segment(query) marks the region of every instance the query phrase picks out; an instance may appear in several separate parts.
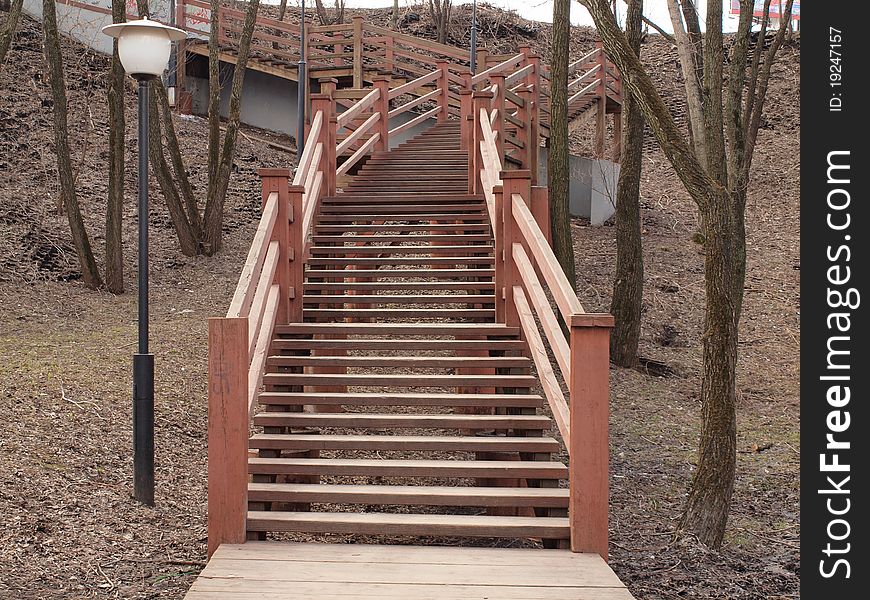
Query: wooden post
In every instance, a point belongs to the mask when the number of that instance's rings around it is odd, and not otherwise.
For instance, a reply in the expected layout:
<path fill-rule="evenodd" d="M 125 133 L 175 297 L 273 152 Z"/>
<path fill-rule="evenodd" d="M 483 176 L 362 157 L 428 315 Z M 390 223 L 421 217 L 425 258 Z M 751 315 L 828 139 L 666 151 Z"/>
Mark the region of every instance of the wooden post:
<path fill-rule="evenodd" d="M 325 107 L 323 126 L 321 132 L 321 141 L 323 145 L 323 150 L 321 156 L 321 169 L 323 173 L 323 197 L 329 197 L 334 196 L 336 192 L 336 140 L 337 130 L 335 102 L 333 98 L 337 82 L 336 78 L 319 78 L 322 104 L 317 105 Z"/>
<path fill-rule="evenodd" d="M 240 544 L 246 541 L 247 488 L 248 478 L 248 435 L 249 431 L 248 410 L 248 319 L 244 317 L 232 318 L 210 318 L 208 329 L 208 557 L 223 543 Z"/>
<path fill-rule="evenodd" d="M 482 109 L 489 111 L 492 102 L 493 96 L 492 92 L 486 91 L 472 93 L 473 120 L 471 137 L 473 145 L 472 152 L 474 158 L 472 172 L 469 173 L 471 193 L 478 195 L 483 193 L 480 178 L 480 170 L 482 167 L 482 157 L 480 149 L 480 143 L 483 139 L 481 131 L 480 116 Z"/>
<path fill-rule="evenodd" d="M 380 133 L 380 140 L 376 143 L 374 151 L 385 151 L 389 150 L 389 109 L 390 103 L 389 99 L 390 81 L 390 76 L 375 76 L 373 80 L 374 87 L 380 91 L 379 97 L 374 104 L 373 111 L 380 113 L 380 117 L 378 121 L 375 125 L 375 132 Z"/>
<path fill-rule="evenodd" d="M 531 191 L 531 173 L 527 170 L 501 171 L 500 176 L 502 183 L 502 203 L 503 207 L 501 217 L 503 222 L 502 229 L 503 233 L 502 240 L 495 247 L 501 255 L 496 257 L 496 261 L 501 261 L 503 273 L 503 291 L 496 287 L 496 307 L 498 315 L 499 299 L 503 297 L 504 322 L 509 326 L 519 326 L 519 316 L 513 300 L 513 287 L 521 284 L 513 258 L 513 246 L 516 228 L 513 215 L 514 194 L 521 196 L 524 202 L 529 206 L 532 198 Z"/>
<path fill-rule="evenodd" d="M 477 72 L 476 74 L 486 70 L 488 67 L 487 63 L 488 59 L 488 49 L 482 48 L 477 51 L 476 66 Z"/>
<path fill-rule="evenodd" d="M 531 202 L 530 209 L 538 225 L 545 237 L 548 244 L 552 247 L 552 235 L 550 214 L 548 186 L 535 186 L 533 185 L 531 189 Z"/>
<path fill-rule="evenodd" d="M 521 168 L 526 169 L 530 169 L 531 142 L 529 138 L 530 111 L 531 101 L 531 91 L 526 87 L 517 91 L 518 95 L 523 101 L 523 106 L 517 108 L 517 117 L 523 124 L 522 128 L 518 128 L 516 137 L 518 141 L 522 143 L 523 147 L 520 151 L 519 155 L 521 158 Z"/>
<path fill-rule="evenodd" d="M 441 91 L 438 101 L 441 109 L 438 113 L 437 122 L 446 122 L 448 118 L 449 104 L 449 62 L 444 60 L 439 60 L 435 62 L 440 73 L 437 84 Z"/>
<path fill-rule="evenodd" d="M 539 55 L 535 54 L 531 54 L 528 59 L 534 65 L 534 71 L 529 78 L 529 82 L 532 87 L 531 92 L 532 105 L 529 111 L 530 120 L 529 131 L 529 138 L 531 142 L 529 171 L 531 171 L 532 181 L 532 185 L 537 185 L 538 181 L 538 174 L 540 139 L 540 131 L 539 127 L 540 119 L 541 60 Z"/>
<path fill-rule="evenodd" d="M 289 274 L 289 309 L 288 313 L 289 323 L 303 323 L 303 318 L 304 253 L 305 238 L 308 232 L 302 230 L 303 220 L 303 196 L 305 189 L 303 185 L 288 186 L 289 202 Z"/>
<path fill-rule="evenodd" d="M 363 65 L 362 61 L 363 45 L 363 17 L 358 15 L 353 17 L 353 55 L 353 88 L 358 89 L 363 88 Z"/>
<path fill-rule="evenodd" d="M 505 287 L 504 253 L 504 214 L 505 206 L 503 185 L 499 184 L 493 187 L 494 202 L 495 206 L 494 215 L 494 221 L 491 225 L 493 229 L 494 259 L 494 267 L 495 321 L 501 323 L 506 323 L 506 309 L 503 291 Z"/>
<path fill-rule="evenodd" d="M 473 110 L 472 92 L 468 89 L 464 89 L 459 92 L 460 96 L 460 148 L 468 151 L 472 143 Z M 471 167 L 472 159 L 472 154 L 469 150 L 469 168 Z"/>
<path fill-rule="evenodd" d="M 271 192 L 278 192 L 278 208 L 275 228 L 271 239 L 279 241 L 279 257 L 276 278 L 280 288 L 276 320 L 277 324 L 286 324 L 292 322 L 289 304 L 292 292 L 290 255 L 291 235 L 290 230 L 291 210 L 290 206 L 289 185 L 291 174 L 290 170 L 285 168 L 262 168 L 258 172 L 262 182 L 262 205 L 264 206 Z"/>
<path fill-rule="evenodd" d="M 504 129 L 505 117 L 505 76 L 502 74 L 491 75 L 491 82 L 497 87 L 492 104 L 492 108 L 498 111 L 496 120 L 492 125 L 493 129 L 497 135 L 496 142 L 500 159 L 504 164 L 505 148 L 505 133 Z"/>
<path fill-rule="evenodd" d="M 386 37 L 385 44 L 385 69 L 391 73 L 395 73 L 394 44 L 394 37 L 390 35 Z"/>
<path fill-rule="evenodd" d="M 598 85 L 597 89 L 598 101 L 595 136 L 595 154 L 596 158 L 601 159 L 605 158 L 606 115 L 607 96 L 606 91 L 606 55 L 601 41 L 597 41 L 595 46 L 599 49 L 598 58 L 598 63 L 600 66 L 598 73 Z"/>
<path fill-rule="evenodd" d="M 575 552 L 595 552 L 607 560 L 608 554 L 609 448 L 609 338 L 614 319 L 608 314 L 580 314 L 570 318 L 570 375 L 568 384 L 570 393 L 570 464 L 569 468 L 570 490 L 569 510 L 571 550 Z"/>

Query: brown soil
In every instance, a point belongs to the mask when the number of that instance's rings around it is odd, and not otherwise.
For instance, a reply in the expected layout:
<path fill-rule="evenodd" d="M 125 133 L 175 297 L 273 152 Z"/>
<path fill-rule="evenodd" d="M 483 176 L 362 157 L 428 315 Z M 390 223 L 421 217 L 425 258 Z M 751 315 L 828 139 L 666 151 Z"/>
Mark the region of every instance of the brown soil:
<path fill-rule="evenodd" d="M 216 258 L 184 258 L 179 252 L 159 190 L 152 192 L 152 341 L 157 360 L 157 508 L 143 508 L 131 500 L 130 358 L 135 345 L 135 114 L 133 89 L 128 95 L 128 186 L 125 227 L 127 295 L 86 291 L 80 283 L 64 217 L 57 215 L 50 105 L 43 77 L 39 26 L 27 18 L 0 74 L 0 260 L 0 411 L 0 598 L 181 598 L 201 568 L 205 553 L 206 499 L 205 318 L 223 312 L 253 233 L 259 202 L 256 168 L 290 164 L 290 156 L 260 143 L 240 139 L 227 209 L 225 250 Z M 677 376 L 664 379 L 633 370 L 612 369 L 612 462 L 611 565 L 638 599 L 678 598 L 778 599 L 798 597 L 799 480 L 798 476 L 799 146 L 799 45 L 785 48 L 774 74 L 758 150 L 748 208 L 748 271 L 741 342 L 738 479 L 726 543 L 721 552 L 710 552 L 691 542 L 673 542 L 672 536 L 696 458 L 703 291 L 703 255 L 693 236 L 697 229 L 696 209 L 653 141 L 645 158 L 642 190 L 646 279 L 641 354 L 676 369 Z M 105 58 L 70 43 L 65 46 L 75 164 L 81 162 L 78 191 L 96 249 L 103 245 L 106 151 Z M 593 228 L 577 220 L 575 230 L 579 297 L 589 310 L 608 310 L 615 249 L 612 227 Z M 643 56 L 678 117 L 682 99 L 675 54 L 667 44 L 650 39 Z M 198 190 L 204 190 L 205 126 L 200 119 L 177 119 L 185 155 Z M 492 44 L 509 47 L 522 37 L 544 46 L 548 28 L 535 23 L 535 38 L 516 33 L 517 18 L 504 16 Z M 406 24 L 426 33 L 426 13 Z M 577 44 L 591 45 L 588 30 L 576 30 Z M 589 150 L 582 132 L 573 142 L 576 151 Z"/>

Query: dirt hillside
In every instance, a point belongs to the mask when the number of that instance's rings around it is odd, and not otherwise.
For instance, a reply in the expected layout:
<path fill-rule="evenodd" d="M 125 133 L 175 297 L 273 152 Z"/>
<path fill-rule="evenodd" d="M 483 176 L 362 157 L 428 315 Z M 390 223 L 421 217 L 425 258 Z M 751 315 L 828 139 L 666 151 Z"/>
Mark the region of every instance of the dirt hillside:
<path fill-rule="evenodd" d="M 57 214 L 50 98 L 44 78 L 40 25 L 26 18 L 0 74 L 0 392 L 0 598 L 180 598 L 203 565 L 206 528 L 206 318 L 224 311 L 252 236 L 259 204 L 258 167 L 290 165 L 290 155 L 240 136 L 227 208 L 225 250 L 217 257 L 189 259 L 180 254 L 159 190 L 152 189 L 152 341 L 157 360 L 157 508 L 142 508 L 131 501 L 130 358 L 135 346 L 135 96 L 131 86 L 127 97 L 128 169 L 125 231 L 127 293 L 119 297 L 82 288 L 64 217 Z M 799 148 L 799 43 L 784 48 L 774 74 L 756 158 L 747 214 L 749 268 L 741 336 L 738 481 L 726 545 L 715 554 L 689 542 L 673 543 L 672 536 L 696 457 L 703 292 L 703 249 L 692 239 L 698 228 L 696 210 L 662 154 L 649 142 L 642 182 L 646 279 L 641 354 L 673 367 L 677 376 L 662 379 L 634 370 L 612 369 L 612 463 L 611 564 L 638 599 L 781 599 L 798 597 L 799 480 L 798 476 Z M 105 57 L 65 42 L 73 155 L 80 199 L 95 249 L 102 254 L 106 187 Z M 608 310 L 615 252 L 612 226 L 593 228 L 579 220 L 574 223 L 579 296 L 589 310 Z M 500 11 L 483 9 L 482 43 L 507 52 L 524 39 L 545 50 L 550 29 Z M 676 117 L 684 104 L 676 55 L 670 45 L 650 35 L 642 56 Z M 205 124 L 198 118 L 175 118 L 190 172 L 200 194 L 205 188 Z M 402 29 L 431 37 L 432 30 L 424 11 L 407 11 Z M 464 44 L 469 14 L 460 6 L 451 33 L 453 41 Z M 594 31 L 577 28 L 572 41 L 578 52 L 591 46 Z M 576 152 L 588 152 L 587 134 L 580 131 L 572 142 Z M 370 18 L 389 21 L 385 11 L 366 11 Z"/>

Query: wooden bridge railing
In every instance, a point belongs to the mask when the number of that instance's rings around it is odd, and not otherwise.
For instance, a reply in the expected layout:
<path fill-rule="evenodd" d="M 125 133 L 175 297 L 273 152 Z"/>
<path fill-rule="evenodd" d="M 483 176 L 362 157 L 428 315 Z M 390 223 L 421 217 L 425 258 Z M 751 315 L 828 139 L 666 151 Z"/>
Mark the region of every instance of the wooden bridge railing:
<path fill-rule="evenodd" d="M 472 123 L 469 178 L 469 191 L 484 195 L 494 235 L 495 253 L 496 320 L 520 328 L 527 342 L 546 398 L 569 453 L 571 549 L 575 551 L 595 552 L 606 558 L 608 550 L 608 501 L 609 337 L 614 318 L 610 315 L 585 312 L 549 244 L 549 209 L 546 189 L 533 185 L 533 172 L 527 169 L 504 170 L 504 142 L 509 140 L 508 130 L 513 126 L 516 139 L 530 139 L 533 120 L 530 116 L 537 101 L 535 84 L 525 79 L 536 72 L 527 60 L 511 57 L 508 63 L 518 68 L 512 74 L 499 70 L 486 75 L 489 88 L 472 94 L 467 120 Z M 509 95 L 511 83 L 522 80 L 525 84 L 517 98 Z M 561 375 L 568 393 L 567 401 L 557 374 Z M 558 312 L 554 312 L 545 289 L 549 290 Z M 558 315 L 568 330 L 567 338 L 560 325 Z M 545 339 L 552 353 L 555 365 L 550 360 Z"/>

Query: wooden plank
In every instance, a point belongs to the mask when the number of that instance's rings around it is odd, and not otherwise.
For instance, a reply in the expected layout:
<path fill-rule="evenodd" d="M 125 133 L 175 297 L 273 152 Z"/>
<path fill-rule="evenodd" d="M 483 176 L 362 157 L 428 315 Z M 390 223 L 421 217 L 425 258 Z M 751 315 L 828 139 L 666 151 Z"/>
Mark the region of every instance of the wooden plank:
<path fill-rule="evenodd" d="M 294 597 L 310 600 L 329 600 L 335 598 L 377 598 L 389 600 L 489 600 L 496 598 L 503 600 L 634 600 L 625 588 L 582 588 L 567 586 L 540 587 L 489 585 L 478 586 L 434 584 L 430 585 L 410 584 L 377 584 L 337 582 L 292 582 Z M 214 579 L 206 578 L 197 581 L 185 597 L 186 600 L 287 600 L 287 581 L 258 581 L 256 576 L 240 581 L 232 581 L 233 572 L 225 576 L 217 575 Z"/>
<path fill-rule="evenodd" d="M 477 367 L 512 368 L 529 367 L 531 363 L 530 359 L 523 357 L 497 356 L 491 357 L 432 356 L 270 356 L 268 362 L 269 366 L 315 366 L 382 367 L 405 368 L 447 368 L 476 366 Z"/>
<path fill-rule="evenodd" d="M 567 320 L 571 315 L 585 312 L 574 291 L 535 220 L 524 199 L 518 195 L 514 195 L 512 202 L 513 217 L 547 284 L 563 317 Z"/>
<path fill-rule="evenodd" d="M 402 132 L 413 127 L 426 120 L 434 117 L 442 110 L 440 106 L 436 106 L 436 107 L 423 113 L 412 119 L 390 130 L 389 133 L 390 137 Z"/>
<path fill-rule="evenodd" d="M 313 257 L 308 261 L 308 265 L 319 266 L 365 265 L 370 266 L 403 265 L 407 266 L 416 265 L 460 265 L 464 264 L 475 265 L 493 264 L 493 256 L 466 256 L 444 257 L 416 256 L 410 257 L 376 257 L 353 257 L 327 258 Z"/>
<path fill-rule="evenodd" d="M 567 478 L 568 470 L 562 463 L 545 461 L 421 460 L 375 459 L 334 459 L 260 458 L 248 458 L 248 472 L 252 474 L 277 474 L 300 475 L 325 474 L 340 476 L 364 475 L 369 476 L 396 477 L 520 478 L 561 479 Z"/>
<path fill-rule="evenodd" d="M 373 295 L 349 294 L 335 295 L 320 294 L 303 296 L 303 303 L 320 305 L 354 303 L 354 305 L 371 304 L 477 304 L 493 305 L 495 301 L 495 296 L 482 294 L 426 295 L 401 295 L 397 294 L 381 295 Z"/>
<path fill-rule="evenodd" d="M 250 368 L 248 374 L 248 416 L 253 415 L 257 400 L 257 394 L 261 386 L 267 357 L 274 331 L 279 302 L 280 285 L 274 283 L 271 287 L 265 306 L 263 320 L 253 353 Z"/>
<path fill-rule="evenodd" d="M 408 414 L 386 413 L 339 413 L 333 414 L 276 412 L 264 412 L 254 417 L 254 425 L 268 427 L 322 427 L 391 429 L 396 428 L 451 429 L 493 429 L 506 430 L 510 429 L 539 430 L 548 429 L 553 422 L 547 417 L 542 415 L 476 415 L 454 414 Z"/>
<path fill-rule="evenodd" d="M 571 437 L 569 410 L 560 385 L 554 374 L 548 355 L 537 329 L 531 310 L 521 287 L 515 286 L 513 292 L 513 297 L 521 324 L 533 358 L 540 381 L 555 421 L 565 443 L 569 449 Z"/>
<path fill-rule="evenodd" d="M 442 92 L 440 88 L 436 88 L 435 90 L 420 96 L 412 100 L 389 111 L 388 117 L 391 118 L 408 111 L 426 102 L 437 98 Z"/>
<path fill-rule="evenodd" d="M 530 488 L 427 486 L 363 485 L 285 484 L 259 483 L 249 483 L 248 490 L 249 502 L 301 502 L 381 505 L 476 506 L 510 506 L 567 507 L 569 495 L 567 488 Z"/>
<path fill-rule="evenodd" d="M 456 376 L 389 374 L 321 374 L 289 373 L 265 373 L 264 378 L 265 385 L 340 385 L 371 386 L 386 385 L 392 387 L 445 387 L 472 386 L 476 387 L 525 388 L 534 387 L 537 382 L 535 377 L 524 375 L 474 375 Z"/>
<path fill-rule="evenodd" d="M 419 452 L 428 451 L 455 452 L 514 452 L 545 453 L 558 452 L 560 448 L 559 444 L 555 439 L 544 437 L 489 436 L 433 436 L 411 435 L 359 435 L 325 434 L 318 435 L 302 434 L 255 434 L 249 438 L 249 448 L 256 449 L 285 450 L 342 450 Z"/>
<path fill-rule="evenodd" d="M 459 281 L 440 281 L 436 283 L 429 281 L 421 282 L 400 281 L 396 282 L 352 282 L 330 283 L 306 283 L 304 290 L 330 292 L 350 290 L 371 291 L 381 290 L 386 291 L 406 291 L 429 290 L 436 286 L 439 291 L 450 290 L 477 290 L 483 292 L 492 292 L 494 287 L 492 282 Z"/>
<path fill-rule="evenodd" d="M 400 406 L 487 406 L 510 407 L 539 407 L 542 403 L 542 397 L 530 394 L 445 394 L 423 393 L 339 393 L 265 392 L 259 395 L 261 405 L 317 405 Z"/>
<path fill-rule="evenodd" d="M 256 280 L 262 268 L 275 225 L 278 212 L 278 193 L 274 192 L 267 197 L 262 216 L 247 256 L 234 294 L 227 312 L 227 318 L 247 316 L 255 291 Z"/>
<path fill-rule="evenodd" d="M 248 531 L 290 531 L 312 533 L 350 533 L 358 535 L 416 535 L 479 537 L 537 537 L 553 539 L 566 539 L 569 533 L 568 518 L 532 517 L 501 517 L 457 515 L 380 513 L 325 513 L 303 512 L 249 511 L 247 518 Z M 371 571 L 377 567 L 382 569 L 389 565 L 359 564 L 360 571 L 368 571 L 367 576 L 383 578 L 387 573 L 376 574 Z M 475 565 L 468 565 L 469 574 L 481 570 Z M 270 566 L 261 561 L 257 568 L 265 571 Z M 504 575 L 508 572 L 515 574 L 515 569 L 506 567 Z M 545 575 L 556 576 L 556 572 L 552 571 Z M 452 573 L 451 578 L 458 577 L 459 573 Z M 275 566 L 280 569 L 284 564 L 279 563 Z M 426 580 L 421 572 L 420 580 Z"/>
<path fill-rule="evenodd" d="M 369 153 L 373 147 L 377 144 L 380 139 L 380 133 L 374 133 L 368 140 L 337 168 L 336 173 L 338 175 L 342 175 L 361 159 L 365 155 Z M 379 116 L 379 112 L 372 116 Z"/>
<path fill-rule="evenodd" d="M 410 320 L 433 318 L 445 319 L 456 319 L 475 318 L 491 320 L 495 317 L 495 309 L 471 309 L 439 308 L 433 307 L 431 308 L 347 308 L 306 308 L 304 312 L 305 317 L 318 317 L 333 321 L 342 321 L 346 319 L 367 318 L 384 318 L 388 319 L 399 318 Z"/>
<path fill-rule="evenodd" d="M 355 142 L 375 124 L 381 117 L 380 112 L 375 112 L 370 116 L 336 147 L 336 156 L 340 156 Z"/>
<path fill-rule="evenodd" d="M 365 334 L 398 336 L 402 335 L 449 336 L 474 334 L 507 337 L 517 337 L 521 330 L 517 327 L 507 327 L 501 324 L 464 323 L 418 324 L 358 323 L 292 323 L 292 324 L 276 326 L 276 335 L 313 334 L 328 334 L 341 333 L 347 335 L 356 335 Z"/>
<path fill-rule="evenodd" d="M 278 240 L 272 240 L 269 244 L 261 272 L 258 278 L 250 308 L 248 332 L 249 337 L 248 346 L 249 357 L 253 358 L 254 349 L 257 343 L 270 290 L 275 279 L 280 252 Z"/>
<path fill-rule="evenodd" d="M 307 272 L 309 279 L 328 279 L 363 278 L 406 278 L 413 277 L 417 278 L 438 279 L 458 277 L 471 277 L 478 278 L 494 276 L 494 269 L 469 269 L 440 270 L 436 272 L 429 270 L 399 269 L 369 270 L 337 269 L 327 270 L 309 269 Z"/>
<path fill-rule="evenodd" d="M 525 348 L 524 341 L 517 340 L 426 340 L 399 338 L 400 339 L 344 339 L 340 340 L 280 339 L 273 340 L 272 347 L 276 350 L 281 349 L 288 350 L 321 349 L 325 348 L 366 350 L 449 351 L 463 349 L 512 350 Z"/>
<path fill-rule="evenodd" d="M 372 106 L 379 97 L 380 93 L 379 88 L 375 88 L 367 94 L 349 109 L 337 115 L 337 128 L 339 129 L 344 128 L 346 124 L 350 122 L 361 113 Z"/>
<path fill-rule="evenodd" d="M 389 97 L 392 100 L 400 96 L 432 83 L 438 79 L 440 75 L 440 70 L 436 69 L 408 82 L 395 87 L 390 90 Z"/>

